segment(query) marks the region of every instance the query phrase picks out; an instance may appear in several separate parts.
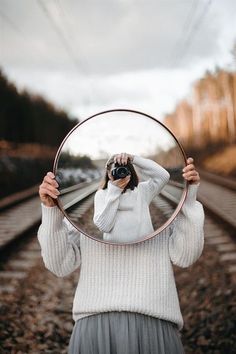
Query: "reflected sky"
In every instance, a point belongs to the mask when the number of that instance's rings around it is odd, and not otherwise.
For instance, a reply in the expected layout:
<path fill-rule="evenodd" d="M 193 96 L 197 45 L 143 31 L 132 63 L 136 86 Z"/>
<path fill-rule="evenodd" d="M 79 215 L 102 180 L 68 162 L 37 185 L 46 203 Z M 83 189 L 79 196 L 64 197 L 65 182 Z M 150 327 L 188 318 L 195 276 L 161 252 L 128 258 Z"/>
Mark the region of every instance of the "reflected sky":
<path fill-rule="evenodd" d="M 63 148 L 62 152 L 68 152 L 73 155 L 86 155 L 94 159 L 98 159 L 107 158 L 116 153 L 125 152 L 138 155 L 145 157 L 152 156 L 159 152 L 168 150 L 176 145 L 175 139 L 172 136 L 162 125 L 150 118 L 139 114 L 128 112 L 110 112 L 92 118 L 79 125 L 75 131 L 69 136 Z"/>

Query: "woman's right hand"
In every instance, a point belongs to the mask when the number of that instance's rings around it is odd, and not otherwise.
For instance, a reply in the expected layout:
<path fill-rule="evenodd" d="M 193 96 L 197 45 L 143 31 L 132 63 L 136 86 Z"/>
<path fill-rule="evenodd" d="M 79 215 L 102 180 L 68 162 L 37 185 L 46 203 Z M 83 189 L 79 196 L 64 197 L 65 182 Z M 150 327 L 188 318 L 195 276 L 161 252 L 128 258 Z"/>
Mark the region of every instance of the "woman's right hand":
<path fill-rule="evenodd" d="M 112 184 L 122 189 L 123 190 L 128 184 L 131 178 L 131 176 L 129 175 L 124 178 L 119 179 L 115 180 L 112 177 Z"/>
<path fill-rule="evenodd" d="M 48 172 L 46 176 L 44 178 L 42 183 L 39 187 L 39 194 L 41 201 L 44 205 L 48 207 L 52 207 L 56 205 L 55 199 L 57 199 L 57 198 L 60 193 L 57 188 L 59 187 L 59 186 L 55 179 L 55 175 L 51 172 Z"/>

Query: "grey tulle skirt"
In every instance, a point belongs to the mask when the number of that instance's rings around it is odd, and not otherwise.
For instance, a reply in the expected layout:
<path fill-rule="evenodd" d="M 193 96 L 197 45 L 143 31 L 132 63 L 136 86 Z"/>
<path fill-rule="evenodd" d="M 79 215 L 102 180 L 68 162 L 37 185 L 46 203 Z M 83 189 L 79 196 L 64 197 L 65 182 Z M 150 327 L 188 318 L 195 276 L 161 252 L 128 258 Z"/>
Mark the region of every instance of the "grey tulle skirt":
<path fill-rule="evenodd" d="M 171 322 L 144 315 L 136 313 L 126 312 L 108 312 L 85 317 L 75 322 L 70 341 L 68 351 L 69 354 L 183 354 L 184 350 L 177 327 Z"/>

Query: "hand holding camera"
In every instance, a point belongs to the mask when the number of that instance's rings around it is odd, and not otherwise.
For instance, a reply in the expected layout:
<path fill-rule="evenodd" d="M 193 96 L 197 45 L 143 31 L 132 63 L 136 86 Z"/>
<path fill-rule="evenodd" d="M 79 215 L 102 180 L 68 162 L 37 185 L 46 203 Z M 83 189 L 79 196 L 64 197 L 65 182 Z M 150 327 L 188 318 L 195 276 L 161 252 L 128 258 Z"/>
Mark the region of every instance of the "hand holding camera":
<path fill-rule="evenodd" d="M 117 163 L 121 165 L 127 165 L 128 161 L 132 162 L 134 157 L 133 155 L 126 153 L 121 153 L 114 156 L 114 163 Z"/>
<path fill-rule="evenodd" d="M 125 153 L 120 153 L 122 154 L 118 154 L 113 157 L 114 161 L 114 166 L 109 173 L 109 177 L 113 184 L 122 189 L 124 189 L 128 184 L 131 178 L 131 172 L 128 167 L 129 166 L 126 166 L 128 162 L 132 162 L 133 160 L 133 156 L 129 154 Z"/>
<path fill-rule="evenodd" d="M 130 175 L 123 178 L 115 180 L 114 179 L 112 180 L 111 178 L 112 184 L 113 184 L 118 187 L 122 189 L 124 189 L 128 184 L 130 180 L 131 176 Z"/>

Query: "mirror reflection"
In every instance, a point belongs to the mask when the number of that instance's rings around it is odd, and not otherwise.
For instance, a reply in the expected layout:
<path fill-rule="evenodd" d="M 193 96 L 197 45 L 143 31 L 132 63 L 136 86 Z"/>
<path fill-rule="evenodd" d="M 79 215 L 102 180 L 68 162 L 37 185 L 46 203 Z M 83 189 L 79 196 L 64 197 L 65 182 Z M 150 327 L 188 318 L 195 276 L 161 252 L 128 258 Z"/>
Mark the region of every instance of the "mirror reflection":
<path fill-rule="evenodd" d="M 155 119 L 139 112 L 127 110 L 114 110 L 100 113 L 78 124 L 67 136 L 59 149 L 54 165 L 54 172 L 60 187 L 59 206 L 71 223 L 83 233 L 97 240 L 110 243 L 133 243 L 142 241 L 155 235 L 168 226 L 181 208 L 186 192 L 186 183 L 182 176 L 182 170 L 185 165 L 185 155 L 177 140 L 168 129 Z"/>

